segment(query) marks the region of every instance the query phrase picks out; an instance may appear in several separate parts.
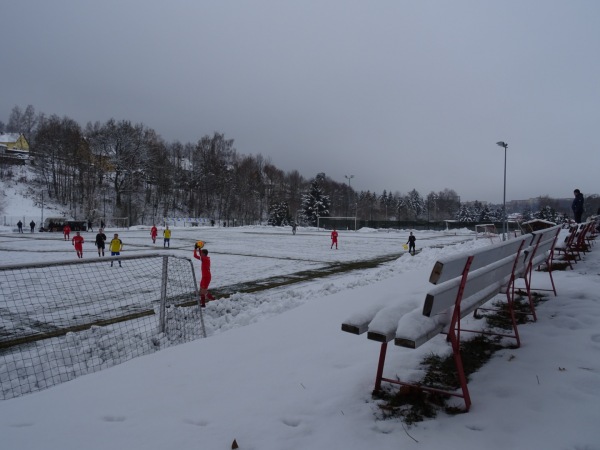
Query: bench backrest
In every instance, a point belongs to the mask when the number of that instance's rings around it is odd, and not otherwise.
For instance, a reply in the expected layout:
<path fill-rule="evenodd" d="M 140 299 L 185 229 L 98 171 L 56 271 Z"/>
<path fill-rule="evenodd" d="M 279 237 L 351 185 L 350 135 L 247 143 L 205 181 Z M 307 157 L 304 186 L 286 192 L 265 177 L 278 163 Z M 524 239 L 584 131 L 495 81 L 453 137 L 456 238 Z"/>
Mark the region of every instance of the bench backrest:
<path fill-rule="evenodd" d="M 515 255 L 521 246 L 522 242 L 531 240 L 531 235 L 526 235 L 518 238 L 505 241 L 478 249 L 471 252 L 467 252 L 461 253 L 440 259 L 434 265 L 429 280 L 433 284 L 440 284 L 457 277 L 461 276 L 467 260 L 471 255 L 474 257 L 469 271 L 473 271 L 500 260 L 508 256 Z"/>
<path fill-rule="evenodd" d="M 469 271 L 462 295 L 462 301 L 466 304 L 474 302 L 481 304 L 495 296 L 508 285 L 512 277 L 514 268 L 524 265 L 526 255 L 521 252 L 518 256 L 519 246 L 515 252 L 492 263 Z M 462 277 L 456 277 L 438 285 L 427 293 L 423 308 L 422 314 L 429 317 L 442 313 L 455 306 L 461 285 Z M 520 247 L 524 244 L 521 240 Z"/>
<path fill-rule="evenodd" d="M 537 231 L 517 238 L 495 244 L 473 251 L 450 256 L 436 261 L 430 275 L 429 281 L 433 284 L 440 284 L 454 278 L 461 276 L 462 271 L 470 254 L 474 256 L 470 270 L 473 271 L 499 260 L 507 256 L 516 254 L 521 245 L 521 241 L 525 241 L 525 245 L 522 251 L 531 257 L 535 257 L 536 261 L 540 261 L 542 255 L 553 248 L 558 234 L 562 226 L 556 224 L 556 226 L 542 230 Z M 539 242 L 538 248 L 534 256 L 533 251 Z M 525 267 L 529 261 L 525 260 Z"/>
<path fill-rule="evenodd" d="M 531 243 L 531 248 L 526 250 L 528 253 L 528 258 L 527 262 L 532 266 L 537 266 L 546 260 L 549 256 L 548 252 L 553 251 L 559 234 L 562 227 L 558 224 L 557 226 L 542 230 L 532 233 L 534 237 Z"/>

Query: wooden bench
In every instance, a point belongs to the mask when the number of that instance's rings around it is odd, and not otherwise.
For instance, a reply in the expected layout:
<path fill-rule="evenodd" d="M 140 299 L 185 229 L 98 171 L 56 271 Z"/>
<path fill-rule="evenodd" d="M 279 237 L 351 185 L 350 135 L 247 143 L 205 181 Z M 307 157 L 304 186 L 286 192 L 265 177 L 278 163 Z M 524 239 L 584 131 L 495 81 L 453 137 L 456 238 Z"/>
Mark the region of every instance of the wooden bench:
<path fill-rule="evenodd" d="M 442 392 L 449 395 L 463 398 L 466 410 L 470 408 L 471 402 L 460 352 L 460 332 L 465 331 L 482 331 L 461 329 L 460 320 L 499 294 L 505 294 L 512 330 L 511 334 L 492 333 L 516 339 L 516 347 L 521 346 L 513 306 L 516 279 L 523 278 L 529 294 L 531 290 L 531 273 L 539 264 L 551 264 L 551 253 L 561 227 L 557 226 L 469 252 L 465 252 L 438 260 L 434 265 L 429 280 L 435 286 L 426 293 L 422 307 L 415 308 L 411 298 L 401 304 L 373 306 L 350 317 L 342 325 L 342 330 L 354 334 L 367 333 L 367 338 L 381 343 L 380 353 L 375 384 L 375 392 L 380 391 L 382 382 L 412 386 L 425 391 Z M 402 381 L 397 378 L 385 378 L 383 374 L 388 343 L 393 340 L 395 345 L 407 348 L 416 349 L 440 333 L 445 333 L 451 345 L 454 361 L 460 384 L 460 392 L 447 392 L 440 389 Z M 554 282 L 551 278 L 555 294 Z M 531 309 L 533 304 L 530 297 Z"/>
<path fill-rule="evenodd" d="M 570 227 L 568 236 L 565 238 L 564 242 L 557 243 L 556 250 L 556 260 L 560 261 L 567 262 L 570 268 L 573 268 L 572 263 L 582 259 L 581 253 L 586 254 L 590 248 L 589 238 L 593 232 L 594 228 L 594 222 L 587 222 L 587 223 Z"/>

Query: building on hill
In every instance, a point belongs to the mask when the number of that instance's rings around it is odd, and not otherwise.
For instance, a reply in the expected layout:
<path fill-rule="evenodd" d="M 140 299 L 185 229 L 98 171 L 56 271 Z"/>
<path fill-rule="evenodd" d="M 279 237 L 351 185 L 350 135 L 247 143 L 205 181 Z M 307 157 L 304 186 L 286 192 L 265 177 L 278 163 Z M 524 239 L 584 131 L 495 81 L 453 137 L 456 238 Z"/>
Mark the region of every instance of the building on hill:
<path fill-rule="evenodd" d="M 21 156 L 29 157 L 29 144 L 27 140 L 22 133 L 0 133 L 0 151 L 5 154 L 15 156 Z"/>

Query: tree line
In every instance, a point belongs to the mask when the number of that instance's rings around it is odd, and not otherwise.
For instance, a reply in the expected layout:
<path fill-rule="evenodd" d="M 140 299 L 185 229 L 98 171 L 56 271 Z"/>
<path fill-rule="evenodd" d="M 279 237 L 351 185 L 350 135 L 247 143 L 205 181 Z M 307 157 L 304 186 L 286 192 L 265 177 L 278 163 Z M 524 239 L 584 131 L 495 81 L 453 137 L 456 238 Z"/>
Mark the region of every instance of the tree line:
<path fill-rule="evenodd" d="M 31 104 L 24 109 L 14 106 L 7 124 L 0 122 L 0 132 L 23 133 L 29 143 L 36 180 L 46 200 L 51 200 L 68 207 L 76 216 L 95 221 L 112 217 L 126 217 L 131 225 L 157 223 L 165 217 L 207 218 L 232 225 L 241 225 L 267 222 L 274 225 L 284 225 L 294 222 L 316 224 L 318 217 L 358 217 L 365 220 L 419 220 L 472 219 L 480 213 L 467 214 L 458 194 L 452 188 L 422 196 L 415 188 L 404 195 L 397 191 L 385 190 L 380 194 L 369 191 L 356 191 L 344 182 L 337 182 L 321 172 L 308 180 L 296 170 L 286 172 L 278 168 L 262 155 L 244 155 L 237 152 L 233 140 L 218 132 L 203 136 L 196 143 L 167 142 L 154 130 L 140 123 L 111 119 L 104 122 L 89 122 L 83 127 L 70 117 L 37 113 Z"/>

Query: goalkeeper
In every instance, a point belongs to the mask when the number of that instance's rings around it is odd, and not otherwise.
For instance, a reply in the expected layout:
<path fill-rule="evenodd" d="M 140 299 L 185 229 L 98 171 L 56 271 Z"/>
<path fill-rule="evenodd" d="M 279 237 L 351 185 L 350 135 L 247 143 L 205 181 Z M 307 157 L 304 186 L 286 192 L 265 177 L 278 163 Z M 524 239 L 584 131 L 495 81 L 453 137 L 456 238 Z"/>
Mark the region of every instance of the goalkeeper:
<path fill-rule="evenodd" d="M 200 240 L 195 246 L 193 255 L 195 259 L 199 259 L 201 262 L 201 269 L 200 294 L 201 304 L 204 305 L 206 299 L 211 300 L 215 299 L 208 290 L 209 285 L 211 280 L 210 261 L 210 257 L 208 255 L 208 250 L 202 248 L 204 244 Z"/>

